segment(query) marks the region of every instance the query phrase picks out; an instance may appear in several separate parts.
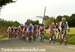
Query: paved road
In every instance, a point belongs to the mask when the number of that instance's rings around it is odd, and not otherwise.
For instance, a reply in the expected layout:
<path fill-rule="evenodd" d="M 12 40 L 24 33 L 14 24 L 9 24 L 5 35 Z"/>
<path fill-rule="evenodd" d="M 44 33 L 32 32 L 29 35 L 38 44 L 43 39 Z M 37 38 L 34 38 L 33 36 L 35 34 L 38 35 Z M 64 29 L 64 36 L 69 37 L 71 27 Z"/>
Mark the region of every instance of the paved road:
<path fill-rule="evenodd" d="M 26 51 L 25 49 L 31 49 L 34 50 L 34 52 L 75 52 L 75 45 L 67 45 L 66 47 L 65 45 L 60 45 L 58 43 L 55 43 L 55 44 L 49 44 L 48 41 L 45 41 L 45 42 L 38 42 L 38 41 L 37 42 L 26 42 L 22 40 L 2 40 L 0 41 L 0 52 L 25 52 Z M 17 51 L 12 51 L 16 49 L 19 49 L 20 51 L 17 50 Z M 42 51 L 35 51 L 35 50 L 42 50 Z M 32 52 L 33 52 L 33 51 Z"/>

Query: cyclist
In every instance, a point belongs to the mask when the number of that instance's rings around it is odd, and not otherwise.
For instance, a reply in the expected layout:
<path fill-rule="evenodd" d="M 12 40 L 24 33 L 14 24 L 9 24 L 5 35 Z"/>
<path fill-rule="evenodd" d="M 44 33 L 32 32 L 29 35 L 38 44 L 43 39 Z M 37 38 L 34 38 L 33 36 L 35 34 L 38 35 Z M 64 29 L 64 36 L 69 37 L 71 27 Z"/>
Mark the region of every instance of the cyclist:
<path fill-rule="evenodd" d="M 18 26 L 18 32 L 17 30 L 18 34 L 19 39 L 21 39 L 21 26 Z"/>
<path fill-rule="evenodd" d="M 35 42 L 36 38 L 36 31 L 37 25 L 35 23 L 33 31 L 33 39 Z"/>
<path fill-rule="evenodd" d="M 45 29 L 44 24 L 41 24 L 40 27 L 40 33 L 39 38 L 40 36 L 40 41 L 44 41 L 44 33 Z"/>
<path fill-rule="evenodd" d="M 18 31 L 17 27 L 14 27 L 14 38 L 17 38 L 18 36 L 17 29 Z"/>
<path fill-rule="evenodd" d="M 38 24 L 36 27 L 36 38 L 38 41 L 40 34 L 40 26 Z"/>
<path fill-rule="evenodd" d="M 59 41 L 61 45 L 63 41 L 66 46 L 67 41 L 67 37 L 66 32 L 67 26 L 69 29 L 68 23 L 69 22 L 67 22 L 65 17 L 63 17 L 61 21 L 59 23 L 59 28 L 58 26 L 59 30 Z"/>
<path fill-rule="evenodd" d="M 7 29 L 7 33 L 8 33 L 9 40 L 11 40 L 11 28 L 10 25 Z"/>
<path fill-rule="evenodd" d="M 24 37 L 24 25 L 21 25 L 20 28 L 21 35 L 21 39 L 25 38 Z"/>
<path fill-rule="evenodd" d="M 28 38 L 30 42 L 33 38 L 33 34 L 34 28 L 32 24 L 31 23 L 28 27 Z"/>
<path fill-rule="evenodd" d="M 11 38 L 14 38 L 14 26 L 11 26 Z"/>
<path fill-rule="evenodd" d="M 49 39 L 49 43 L 51 43 L 53 41 L 54 44 L 55 42 L 55 34 L 54 33 L 56 26 L 55 22 L 52 22 L 49 27 L 50 35 Z"/>
<path fill-rule="evenodd" d="M 23 39 L 26 40 L 27 34 L 27 25 L 25 25 L 23 29 L 23 33 L 24 35 Z"/>

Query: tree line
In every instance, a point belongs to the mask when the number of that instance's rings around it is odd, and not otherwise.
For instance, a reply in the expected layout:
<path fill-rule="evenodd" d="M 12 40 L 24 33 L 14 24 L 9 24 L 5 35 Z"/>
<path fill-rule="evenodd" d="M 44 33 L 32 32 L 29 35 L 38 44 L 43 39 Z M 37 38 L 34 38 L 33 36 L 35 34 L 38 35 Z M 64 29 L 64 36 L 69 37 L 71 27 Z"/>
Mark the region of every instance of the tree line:
<path fill-rule="evenodd" d="M 64 16 L 68 22 L 69 26 L 71 27 L 75 27 L 75 14 L 73 14 L 70 16 L 66 15 L 54 17 L 44 16 L 46 17 L 43 17 L 48 19 L 44 19 L 46 28 L 48 28 L 48 27 L 51 23 L 51 22 L 55 21 L 53 22 L 59 23 Z"/>
<path fill-rule="evenodd" d="M 53 22 L 59 23 L 64 16 L 68 22 L 69 26 L 71 27 L 75 27 L 75 14 L 70 15 L 72 16 L 65 15 L 61 16 L 62 15 L 55 17 L 51 17 L 47 16 L 43 17 L 43 21 L 46 28 L 48 28 L 48 27 L 51 23 L 51 22 L 55 21 Z M 36 21 L 34 21 L 29 19 L 24 23 L 27 24 L 31 24 L 29 23 L 36 24 L 40 24 L 38 20 Z"/>
<path fill-rule="evenodd" d="M 1 19 L 0 20 L 0 28 L 3 27 L 14 26 L 19 26 L 21 24 L 19 22 L 15 21 L 9 21 Z"/>

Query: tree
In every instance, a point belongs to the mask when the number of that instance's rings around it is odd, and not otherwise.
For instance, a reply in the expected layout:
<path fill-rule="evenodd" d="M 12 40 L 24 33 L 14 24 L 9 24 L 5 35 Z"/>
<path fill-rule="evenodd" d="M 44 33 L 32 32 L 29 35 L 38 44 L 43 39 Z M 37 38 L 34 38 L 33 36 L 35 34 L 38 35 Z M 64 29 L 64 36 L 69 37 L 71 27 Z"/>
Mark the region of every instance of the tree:
<path fill-rule="evenodd" d="M 0 11 L 1 9 L 4 5 L 11 3 L 14 3 L 16 1 L 12 0 L 0 0 Z"/>
<path fill-rule="evenodd" d="M 57 23 L 61 21 L 62 17 L 63 16 L 58 16 L 57 15 L 56 20 Z"/>
<path fill-rule="evenodd" d="M 0 0 L 0 7 L 3 7 L 1 6 L 8 4 L 9 3 L 16 2 L 13 0 Z"/>
<path fill-rule="evenodd" d="M 38 25 L 39 23 L 39 21 L 37 19 L 36 21 L 32 21 L 32 24 L 35 25 L 35 24 Z"/>
<path fill-rule="evenodd" d="M 68 23 L 69 21 L 69 26 L 71 27 L 75 27 L 75 14 L 72 14 L 70 17 Z"/>
<path fill-rule="evenodd" d="M 51 23 L 54 22 L 55 22 L 55 18 L 54 17 L 50 17 L 50 18 L 44 21 L 45 28 L 48 28 Z"/>
<path fill-rule="evenodd" d="M 1 19 L 0 20 L 0 28 L 2 28 L 10 26 L 19 26 L 21 24 L 19 22 L 15 21 L 8 21 Z"/>
<path fill-rule="evenodd" d="M 37 26 L 39 23 L 39 21 L 38 20 L 34 21 L 29 19 L 24 23 L 28 25 L 31 23 L 34 25 L 36 24 Z"/>

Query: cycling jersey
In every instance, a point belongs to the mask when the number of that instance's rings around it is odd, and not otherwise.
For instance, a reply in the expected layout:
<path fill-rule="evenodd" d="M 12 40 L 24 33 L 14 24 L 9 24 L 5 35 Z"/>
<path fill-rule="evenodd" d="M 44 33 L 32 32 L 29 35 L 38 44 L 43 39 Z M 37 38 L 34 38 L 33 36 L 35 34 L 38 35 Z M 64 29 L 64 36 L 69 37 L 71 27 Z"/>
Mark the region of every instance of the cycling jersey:
<path fill-rule="evenodd" d="M 49 27 L 50 32 L 51 31 L 54 31 L 55 25 L 56 24 L 51 24 Z"/>
<path fill-rule="evenodd" d="M 31 24 L 28 28 L 28 31 L 31 32 L 33 31 L 33 26 Z"/>
<path fill-rule="evenodd" d="M 36 27 L 37 28 L 35 24 L 34 26 L 34 31 L 36 31 Z"/>
<path fill-rule="evenodd" d="M 27 30 L 27 26 L 24 26 L 23 31 L 23 32 Z"/>
<path fill-rule="evenodd" d="M 36 32 L 39 32 L 40 31 L 40 27 L 38 25 L 36 28 Z"/>
<path fill-rule="evenodd" d="M 44 26 L 40 26 L 40 30 L 41 32 L 44 31 Z"/>
<path fill-rule="evenodd" d="M 8 27 L 7 32 L 11 32 L 11 27 Z"/>
<path fill-rule="evenodd" d="M 66 21 L 62 21 L 60 22 L 59 23 L 59 28 L 58 26 L 59 30 L 66 30 L 68 22 Z"/>
<path fill-rule="evenodd" d="M 14 29 L 16 33 L 18 29 L 17 28 L 16 26 Z"/>
<path fill-rule="evenodd" d="M 11 32 L 14 32 L 14 30 L 12 26 L 11 28 Z"/>

